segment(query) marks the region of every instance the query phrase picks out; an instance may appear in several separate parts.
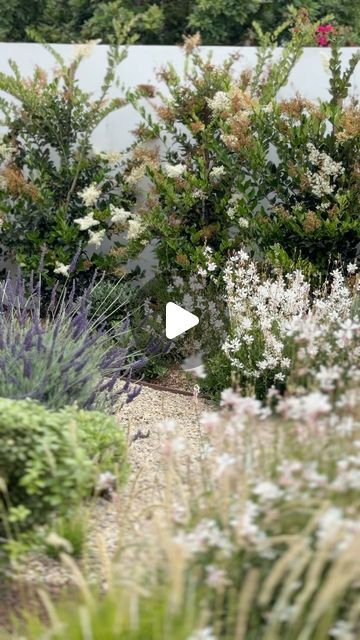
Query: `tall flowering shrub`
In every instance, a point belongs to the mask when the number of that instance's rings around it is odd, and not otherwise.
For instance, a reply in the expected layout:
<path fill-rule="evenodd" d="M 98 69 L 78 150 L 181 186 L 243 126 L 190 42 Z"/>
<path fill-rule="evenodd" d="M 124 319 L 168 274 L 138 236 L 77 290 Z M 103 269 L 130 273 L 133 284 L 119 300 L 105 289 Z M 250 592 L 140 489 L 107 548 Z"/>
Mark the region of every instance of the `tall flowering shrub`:
<path fill-rule="evenodd" d="M 264 102 L 247 116 L 247 138 L 252 139 L 253 161 L 247 159 L 247 148 L 241 149 L 244 130 L 236 128 L 242 113 L 228 106 L 223 112 L 223 122 L 228 144 L 239 148 L 244 168 L 249 177 L 247 186 L 239 181 L 235 217 L 245 217 L 247 222 L 245 233 L 248 243 L 253 243 L 276 263 L 289 270 L 299 266 L 314 275 L 325 274 L 340 262 L 346 265 L 356 259 L 360 239 L 359 190 L 360 111 L 356 99 L 348 97 L 351 77 L 360 59 L 359 51 L 353 54 L 347 68 L 342 70 L 339 40 L 329 32 L 332 46 L 330 54 L 323 54 L 325 69 L 329 76 L 329 98 L 316 103 L 300 96 L 286 100 Z"/>
<path fill-rule="evenodd" d="M 116 77 L 116 68 L 126 54 L 111 46 L 108 55 L 108 64 L 98 97 L 93 98 L 81 89 L 76 75 L 81 61 L 92 52 L 93 43 L 75 47 L 73 59 L 67 62 L 53 49 L 49 47 L 56 64 L 52 77 L 37 66 L 31 78 L 22 77 L 16 62 L 10 61 L 12 74 L 0 73 L 0 90 L 7 96 L 1 98 L 2 123 L 7 128 L 0 145 L 0 230 L 1 246 L 5 260 L 16 261 L 25 272 L 37 271 L 43 247 L 47 247 L 42 277 L 50 284 L 57 279 L 63 280 L 71 275 L 70 265 L 74 254 L 80 250 L 75 272 L 80 273 L 88 280 L 95 268 L 117 272 L 121 260 L 115 250 L 111 255 L 100 253 L 105 240 L 114 239 L 117 232 L 123 230 L 125 223 L 131 216 L 129 209 L 132 199 L 131 189 L 122 180 L 122 160 L 120 154 L 98 152 L 93 149 L 91 135 L 102 120 L 126 103 L 122 98 L 109 99 L 108 92 Z"/>
<path fill-rule="evenodd" d="M 284 46 L 279 60 L 272 59 L 277 40 L 267 35 L 258 50 L 256 67 L 236 75 L 233 68 L 236 57 L 231 56 L 221 65 L 215 65 L 210 58 L 202 57 L 198 47 L 201 39 L 196 35 L 184 40 L 185 62 L 183 79 L 170 64 L 159 71 L 158 76 L 164 85 L 167 94 L 148 85 L 139 86 L 139 94 L 148 99 L 151 111 L 133 96 L 133 100 L 144 119 L 138 129 L 138 136 L 126 180 L 131 184 L 146 176 L 150 183 L 150 190 L 143 207 L 139 210 L 139 225 L 134 240 L 130 245 L 130 251 L 139 251 L 155 237 L 158 241 L 155 247 L 161 272 L 167 276 L 174 269 L 185 274 L 194 273 L 204 263 L 203 250 L 209 244 L 213 250 L 214 264 L 223 265 L 230 250 L 239 246 L 248 217 L 232 215 L 239 199 L 239 184 L 252 190 L 253 206 L 257 203 L 257 193 L 248 181 L 249 166 L 255 170 L 262 160 L 262 149 L 248 134 L 250 115 L 266 99 L 268 103 L 286 82 L 290 72 L 315 27 L 298 17 L 292 39 Z M 224 115 L 233 111 L 233 132 L 224 129 Z M 236 144 L 231 144 L 236 133 Z"/>

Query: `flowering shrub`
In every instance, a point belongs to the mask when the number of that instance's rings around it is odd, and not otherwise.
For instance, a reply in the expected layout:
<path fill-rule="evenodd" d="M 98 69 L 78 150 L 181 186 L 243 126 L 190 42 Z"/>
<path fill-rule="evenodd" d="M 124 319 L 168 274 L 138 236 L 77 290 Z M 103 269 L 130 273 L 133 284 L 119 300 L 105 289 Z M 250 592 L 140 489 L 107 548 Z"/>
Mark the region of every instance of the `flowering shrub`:
<path fill-rule="evenodd" d="M 335 29 L 333 25 L 329 24 L 325 24 L 319 26 L 316 31 L 317 37 L 317 41 L 318 45 L 323 46 L 328 46 L 329 44 L 329 34 L 333 33 Z"/>
<path fill-rule="evenodd" d="M 360 238 L 359 207 L 359 175 L 360 113 L 356 100 L 347 100 L 351 76 L 360 58 L 359 51 L 353 54 L 347 68 L 342 72 L 338 40 L 333 36 L 331 54 L 323 59 L 329 74 L 330 98 L 316 103 L 298 96 L 290 100 L 270 101 L 259 109 L 254 109 L 247 123 L 247 137 L 256 141 L 252 144 L 256 159 L 251 165 L 245 157 L 249 150 L 244 149 L 243 157 L 249 173 L 248 186 L 238 183 L 238 203 L 235 216 L 245 216 L 247 224 L 244 235 L 276 263 L 289 270 L 299 266 L 313 274 L 325 274 L 340 261 L 346 265 L 355 259 Z M 224 126 L 228 131 L 230 144 L 240 147 L 242 139 L 237 133 L 235 125 L 240 113 L 229 110 L 224 116 Z"/>
<path fill-rule="evenodd" d="M 234 373 L 241 387 L 248 390 L 255 388 L 258 395 L 263 396 L 273 383 L 281 386 L 286 382 L 290 387 L 316 389 L 336 395 L 349 385 L 359 380 L 360 362 L 359 340 L 360 332 L 360 318 L 357 302 L 359 294 L 359 283 L 356 275 L 356 264 L 350 264 L 347 269 L 352 276 L 348 283 L 339 270 L 334 271 L 321 289 L 312 291 L 300 270 L 286 275 L 262 276 L 259 269 L 246 252 L 242 251 L 232 257 L 224 274 L 230 315 L 231 333 L 222 347 L 229 359 Z"/>
<path fill-rule="evenodd" d="M 67 64 L 61 56 L 50 47 L 57 65 L 52 78 L 48 78 L 47 73 L 37 66 L 32 78 L 22 78 L 15 62 L 10 62 L 13 75 L 0 74 L 0 88 L 10 99 L 1 98 L 0 106 L 7 131 L 0 144 L 0 210 L 1 242 L 6 260 L 15 260 L 25 272 L 38 271 L 42 247 L 46 247 L 43 276 L 48 283 L 71 276 L 70 264 L 74 255 L 80 249 L 76 270 L 88 279 L 94 269 L 117 271 L 121 259 L 116 250 L 110 255 L 101 255 L 100 250 L 105 239 L 114 239 L 115 234 L 124 229 L 124 224 L 131 214 L 128 210 L 132 198 L 131 191 L 122 179 L 121 156 L 116 153 L 95 152 L 91 145 L 91 135 L 100 122 L 112 112 L 125 104 L 125 100 L 118 98 L 109 100 L 108 92 L 115 77 L 116 67 L 125 55 L 112 46 L 109 51 L 107 68 L 98 98 L 93 99 L 79 87 L 76 73 L 83 58 L 91 53 L 92 43 L 76 47 L 73 59 Z"/>
<path fill-rule="evenodd" d="M 250 168 L 259 166 L 261 149 L 257 149 L 247 132 L 250 125 L 249 115 L 264 99 L 268 102 L 275 96 L 280 87 L 286 83 L 289 73 L 301 54 L 303 44 L 308 41 L 316 26 L 312 26 L 298 18 L 292 40 L 284 46 L 280 58 L 276 62 L 272 59 L 277 39 L 264 36 L 264 42 L 257 52 L 257 63 L 252 73 L 246 69 L 236 78 L 233 69 L 234 55 L 218 67 L 198 52 L 199 36 L 188 38 L 184 43 L 185 56 L 184 77 L 183 81 L 170 64 L 158 73 L 170 97 L 164 98 L 163 93 L 148 85 L 139 86 L 140 95 L 147 97 L 155 111 L 156 119 L 133 96 L 133 101 L 146 121 L 138 127 L 138 136 L 126 181 L 133 185 L 146 175 L 151 181 L 150 192 L 138 214 L 140 219 L 129 249 L 135 253 L 155 237 L 159 240 L 155 248 L 162 274 L 168 277 L 171 270 L 193 274 L 204 263 L 203 248 L 209 244 L 213 250 L 213 266 L 223 266 L 230 248 L 236 248 L 243 239 L 244 229 L 249 223 L 248 219 L 249 203 L 246 209 L 246 216 L 232 215 L 237 208 L 240 186 L 251 189 L 254 207 L 258 199 L 248 179 Z M 237 114 L 232 116 L 234 133 L 225 131 L 224 114 L 234 109 Z M 236 144 L 231 144 L 236 131 Z"/>
<path fill-rule="evenodd" d="M 18 0 L 10 0 L 4 7 L 0 31 L 0 39 L 5 42 L 31 41 L 33 37 L 33 26 L 47 42 L 81 42 L 90 37 L 100 38 L 105 43 L 112 43 L 115 36 L 117 42 L 138 42 L 142 44 L 178 45 L 184 33 L 200 30 L 205 44 L 245 46 L 256 44 L 258 40 L 256 31 L 253 27 L 253 21 L 257 20 L 265 31 L 274 32 L 291 14 L 292 9 L 287 0 L 277 0 L 276 4 L 262 2 L 258 0 L 251 0 L 240 6 L 236 0 L 198 0 L 180 5 L 174 0 L 156 0 L 151 3 L 147 0 L 138 0 L 135 6 L 130 0 L 114 0 L 110 2 L 94 0 L 89 8 L 84 0 L 64 0 L 59 5 L 50 0 L 43 0 L 42 4 L 24 8 Z M 298 0 L 292 4 L 296 7 L 306 6 L 312 19 L 320 19 L 329 13 L 334 15 L 338 25 L 342 25 L 345 37 L 345 46 L 358 44 L 360 34 L 360 12 L 357 5 L 350 0 L 344 0 L 341 4 L 336 0 Z"/>
<path fill-rule="evenodd" d="M 126 318 L 112 331 L 104 331 L 103 325 L 107 317 L 106 307 L 95 320 L 91 314 L 91 293 L 96 286 L 93 282 L 80 297 L 75 297 L 75 286 L 68 293 L 65 287 L 54 286 L 49 305 L 42 300 L 41 279 L 36 285 L 20 276 L 14 283 L 10 277 L 0 285 L 0 396 L 15 399 L 29 398 L 38 400 L 50 408 L 56 409 L 74 403 L 87 409 L 111 405 L 123 393 L 129 403 L 138 393 L 140 388 L 130 388 L 130 373 L 145 363 L 146 358 L 136 359 L 136 350 L 131 355 L 132 365 L 129 360 L 130 342 Z"/>
<path fill-rule="evenodd" d="M 14 537 L 19 543 L 18 534 L 22 533 L 22 539 L 28 538 L 39 525 L 47 525 L 57 516 L 69 516 L 71 512 L 85 497 L 89 497 L 96 484 L 99 471 L 117 468 L 124 473 L 125 449 L 124 435 L 112 418 L 96 412 L 91 413 L 70 408 L 56 412 L 48 410 L 36 402 L 28 400 L 13 400 L 0 398 L 0 532 L 1 540 L 0 545 Z"/>

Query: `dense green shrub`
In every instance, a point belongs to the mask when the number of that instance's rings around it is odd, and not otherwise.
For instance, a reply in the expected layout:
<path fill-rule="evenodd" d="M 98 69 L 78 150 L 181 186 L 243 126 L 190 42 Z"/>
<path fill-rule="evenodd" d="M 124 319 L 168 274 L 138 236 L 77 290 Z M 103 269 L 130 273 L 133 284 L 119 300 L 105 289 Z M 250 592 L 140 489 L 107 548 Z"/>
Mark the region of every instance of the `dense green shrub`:
<path fill-rule="evenodd" d="M 115 248 L 112 253 L 102 254 L 100 250 L 104 240 L 113 240 L 130 216 L 128 209 L 132 199 L 131 188 L 122 181 L 121 154 L 94 152 L 91 141 L 92 132 L 109 114 L 123 106 L 126 102 L 120 98 L 108 99 L 108 91 L 115 80 L 116 68 L 125 55 L 114 47 L 108 52 L 108 64 L 98 97 L 94 98 L 80 88 L 76 73 L 83 58 L 91 53 L 91 45 L 79 45 L 72 60 L 68 63 L 54 50 L 50 48 L 57 65 L 52 78 L 37 66 L 31 79 L 22 77 L 16 62 L 10 62 L 12 74 L 0 73 L 0 89 L 7 95 L 0 100 L 2 124 L 7 128 L 0 145 L 0 212 L 2 253 L 5 259 L 15 260 L 25 272 L 38 271 L 42 248 L 46 248 L 43 269 L 43 278 L 47 283 L 81 274 L 87 281 L 95 268 L 116 272 L 121 260 Z M 80 251 L 75 270 L 70 268 L 74 255 Z"/>
<path fill-rule="evenodd" d="M 85 0 L 64 0 L 60 3 L 55 0 L 39 0 L 26 7 L 18 0 L 12 0 L 2 8 L 0 27 L 0 39 L 17 41 L 31 39 L 31 33 L 27 27 L 35 27 L 48 42 L 71 42 L 82 41 L 89 37 L 101 38 L 103 42 L 112 42 L 114 36 L 122 42 L 138 41 L 143 44 L 179 44 L 184 33 L 192 33 L 199 29 L 205 44 L 243 45 L 257 43 L 257 35 L 252 26 L 254 20 L 258 21 L 263 30 L 273 31 L 288 18 L 292 8 L 298 9 L 303 7 L 308 10 L 312 20 L 322 19 L 326 14 L 333 14 L 338 24 L 344 26 L 348 44 L 358 43 L 360 32 L 360 8 L 350 0 L 345 0 L 341 4 L 336 0 L 294 0 L 289 8 L 289 0 L 278 0 L 274 2 L 265 2 L 261 0 L 251 0 L 245 3 L 240 3 L 235 0 L 198 0 L 179 3 L 175 0 L 94 0 L 90 3 Z"/>
<path fill-rule="evenodd" d="M 38 403 L 28 400 L 20 401 L 0 398 L 0 476 L 1 480 L 0 495 L 0 537 L 15 537 L 20 532 L 30 533 L 35 526 L 49 524 L 53 518 L 66 515 L 94 490 L 100 470 L 124 470 L 124 435 L 113 419 L 100 413 L 79 411 L 74 408 L 68 408 L 58 412 L 50 411 Z"/>

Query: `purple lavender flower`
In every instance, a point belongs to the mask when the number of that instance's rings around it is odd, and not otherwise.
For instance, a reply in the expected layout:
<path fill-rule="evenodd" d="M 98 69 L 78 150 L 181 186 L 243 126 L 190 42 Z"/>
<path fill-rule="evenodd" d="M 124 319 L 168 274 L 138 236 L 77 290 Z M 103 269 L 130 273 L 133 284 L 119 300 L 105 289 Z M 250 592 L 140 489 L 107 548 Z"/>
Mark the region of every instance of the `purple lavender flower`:
<path fill-rule="evenodd" d="M 111 332 L 90 318 L 90 300 L 92 289 L 96 283 L 95 278 L 84 293 L 77 297 L 74 284 L 69 294 L 57 285 L 52 289 L 50 301 L 47 308 L 42 298 L 41 277 L 36 282 L 32 274 L 27 280 L 20 273 L 14 281 L 9 277 L 0 284 L 0 395 L 14 399 L 30 397 L 56 409 L 75 402 L 81 407 L 94 408 L 116 400 L 119 394 L 124 394 L 128 403 L 139 393 L 140 387 L 131 387 L 132 372 L 141 368 L 147 362 L 145 357 L 140 358 L 136 363 L 130 364 L 128 355 L 134 345 L 130 342 L 124 348 L 124 339 L 128 331 L 128 319 Z M 117 383 L 122 379 L 125 383 L 119 388 Z M 121 337 L 121 346 L 116 343 Z"/>

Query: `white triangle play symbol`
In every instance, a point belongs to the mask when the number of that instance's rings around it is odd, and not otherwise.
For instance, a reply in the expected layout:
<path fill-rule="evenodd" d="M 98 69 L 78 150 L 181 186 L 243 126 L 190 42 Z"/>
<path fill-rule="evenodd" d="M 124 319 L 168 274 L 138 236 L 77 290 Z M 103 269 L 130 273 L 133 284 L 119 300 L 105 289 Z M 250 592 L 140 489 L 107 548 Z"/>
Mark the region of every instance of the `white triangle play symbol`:
<path fill-rule="evenodd" d="M 168 339 L 172 339 L 184 333 L 199 323 L 199 318 L 195 315 L 174 303 L 170 302 L 166 304 L 166 336 Z"/>

